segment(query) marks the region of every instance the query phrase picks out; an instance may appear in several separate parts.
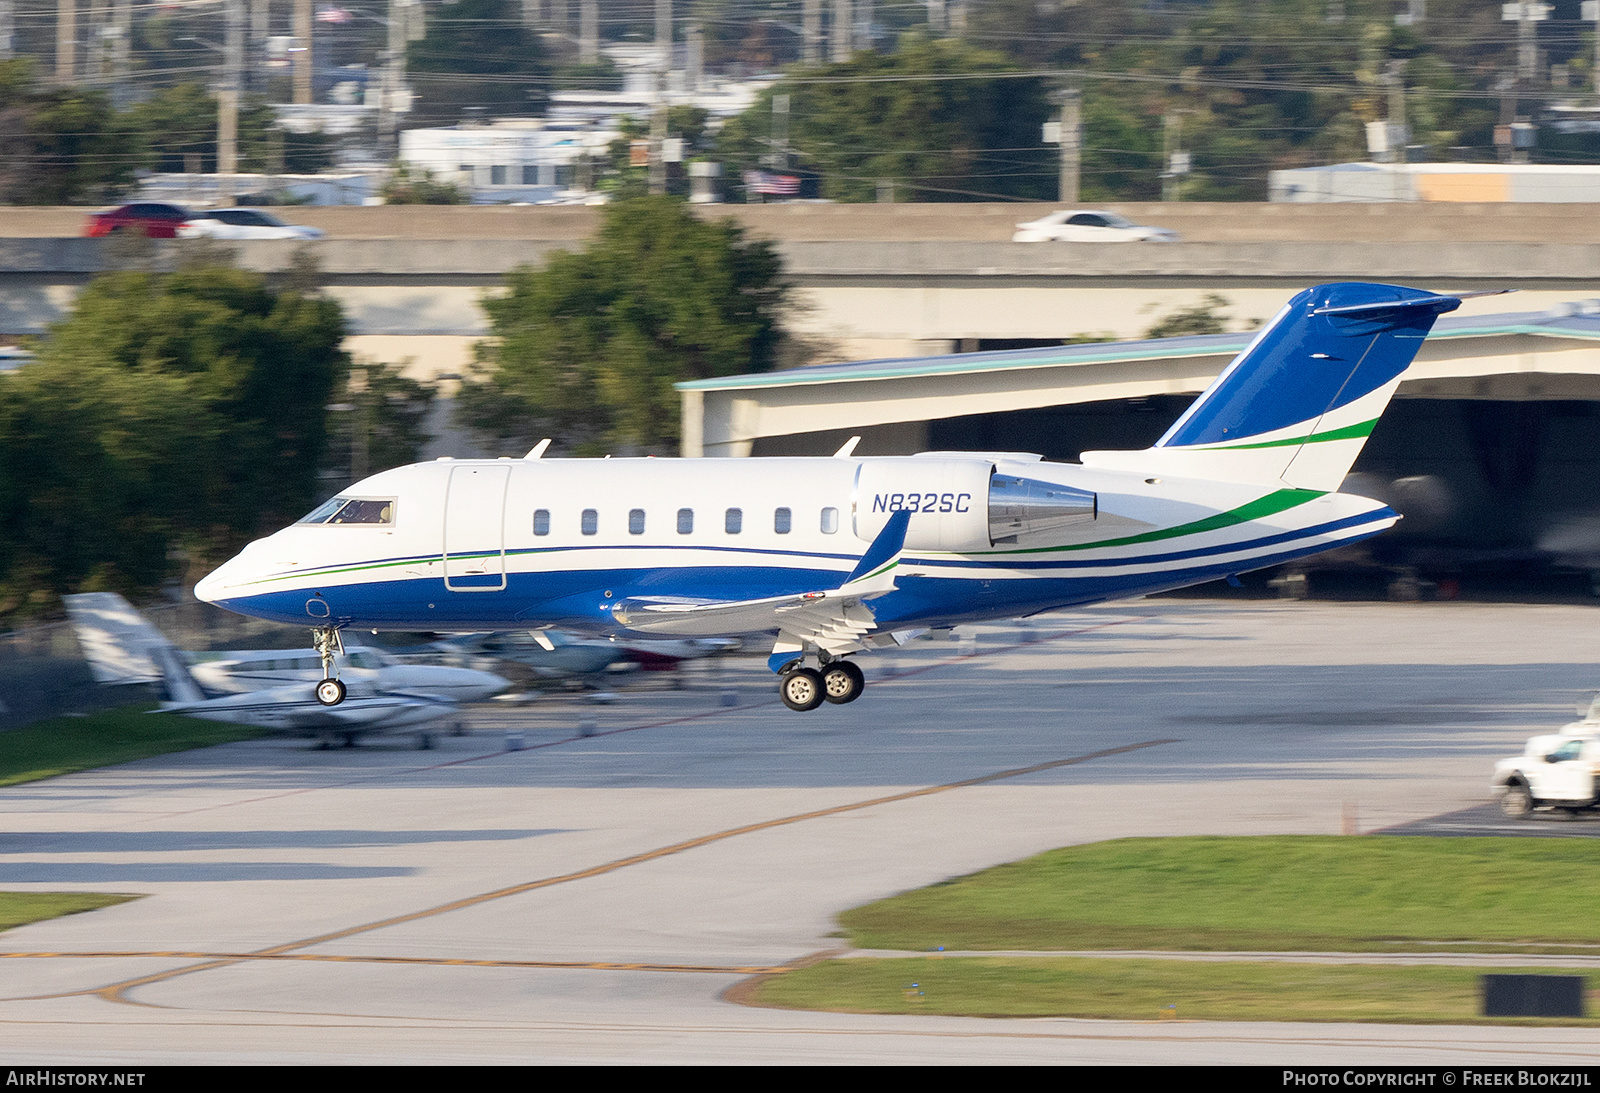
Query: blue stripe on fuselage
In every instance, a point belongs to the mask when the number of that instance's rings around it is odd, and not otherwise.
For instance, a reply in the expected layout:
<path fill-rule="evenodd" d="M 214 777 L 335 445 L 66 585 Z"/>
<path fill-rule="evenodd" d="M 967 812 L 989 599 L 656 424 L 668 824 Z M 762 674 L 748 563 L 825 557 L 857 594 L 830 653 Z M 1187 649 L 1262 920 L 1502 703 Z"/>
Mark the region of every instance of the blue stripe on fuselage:
<path fill-rule="evenodd" d="M 771 567 L 697 567 L 508 573 L 506 590 L 491 592 L 448 592 L 439 578 L 418 578 L 278 591 L 220 601 L 218 605 L 242 614 L 293 624 L 368 627 L 391 630 L 505 630 L 534 625 L 550 625 L 589 633 L 624 633 L 609 616 L 613 604 L 636 595 L 735 600 L 797 594 L 838 584 L 838 570 Z M 937 568 L 980 569 L 963 576 L 901 574 L 896 591 L 871 600 L 880 628 L 896 628 L 998 618 L 1182 587 L 1234 573 L 1261 568 L 1327 549 L 1327 544 L 1291 545 L 1332 533 L 1380 523 L 1394 515 L 1386 509 L 1257 539 L 1128 559 L 1054 559 L 1024 562 L 1010 558 L 912 563 Z M 1173 570 L 1074 577 L 1042 575 L 1028 579 L 985 578 L 981 570 L 1116 568 L 1170 561 L 1196 561 L 1200 564 Z M 332 607 L 328 621 L 308 616 L 304 604 L 316 592 Z M 1244 563 L 1222 557 L 1273 546 L 1288 547 Z M 1381 528 L 1346 538 L 1361 539 Z"/>

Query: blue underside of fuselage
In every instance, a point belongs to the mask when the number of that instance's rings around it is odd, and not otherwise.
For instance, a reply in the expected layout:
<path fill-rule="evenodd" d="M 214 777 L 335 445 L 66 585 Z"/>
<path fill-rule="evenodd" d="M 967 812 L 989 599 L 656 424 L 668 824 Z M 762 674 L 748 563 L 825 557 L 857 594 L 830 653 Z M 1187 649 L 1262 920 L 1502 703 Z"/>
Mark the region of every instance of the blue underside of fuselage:
<path fill-rule="evenodd" d="M 689 567 L 681 568 L 581 570 L 508 574 L 505 589 L 486 591 L 449 590 L 440 577 L 324 586 L 217 600 L 218 605 L 239 613 L 283 623 L 400 631 L 492 631 L 551 626 L 586 634 L 621 635 L 632 633 L 610 616 L 615 603 L 631 598 L 683 597 L 698 600 L 740 600 L 791 595 L 838 586 L 845 574 L 835 570 L 770 567 Z M 1242 565 L 1238 561 L 1194 559 L 1194 565 L 1156 571 L 1135 568 L 1124 574 L 1071 575 L 1072 565 L 1026 577 L 985 577 L 981 569 L 951 569 L 961 576 L 900 575 L 896 590 L 869 601 L 881 631 L 1019 617 L 1043 611 L 1176 589 L 1326 551 L 1331 543 L 1313 545 L 1290 546 Z"/>

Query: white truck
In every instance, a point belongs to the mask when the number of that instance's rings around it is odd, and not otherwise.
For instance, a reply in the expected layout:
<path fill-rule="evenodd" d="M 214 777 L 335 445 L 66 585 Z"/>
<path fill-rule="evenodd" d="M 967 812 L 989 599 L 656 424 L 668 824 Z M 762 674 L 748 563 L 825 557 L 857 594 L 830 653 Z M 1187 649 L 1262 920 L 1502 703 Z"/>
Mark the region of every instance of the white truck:
<path fill-rule="evenodd" d="M 1565 727 L 1560 733 L 1529 738 L 1524 754 L 1497 762 L 1493 780 L 1493 791 L 1505 816 L 1518 819 L 1527 818 L 1536 808 L 1547 808 L 1574 812 L 1597 807 L 1596 774 L 1600 769 L 1600 721 L 1587 719 Z"/>

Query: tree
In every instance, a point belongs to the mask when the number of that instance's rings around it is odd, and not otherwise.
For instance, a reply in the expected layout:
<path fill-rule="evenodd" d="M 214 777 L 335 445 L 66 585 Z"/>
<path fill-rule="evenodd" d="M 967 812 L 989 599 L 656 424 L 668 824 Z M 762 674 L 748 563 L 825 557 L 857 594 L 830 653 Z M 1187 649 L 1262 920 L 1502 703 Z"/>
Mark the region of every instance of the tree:
<path fill-rule="evenodd" d="M 482 107 L 487 115 L 519 115 L 542 114 L 548 97 L 547 89 L 550 67 L 539 38 L 522 25 L 519 11 L 507 0 L 451 0 L 429 15 L 426 38 L 408 45 L 406 66 L 417 95 L 410 117 L 412 124 L 450 124 L 460 120 L 465 107 Z"/>
<path fill-rule="evenodd" d="M 919 201 L 991 200 L 997 198 L 1047 200 L 1055 195 L 1058 175 L 1054 150 L 1041 144 L 1041 127 L 1051 114 L 1045 79 L 1014 76 L 1017 67 L 1000 54 L 976 49 L 956 39 L 930 40 L 908 35 L 896 54 L 863 53 L 848 62 L 796 73 L 797 80 L 779 83 L 724 128 L 717 147 L 735 175 L 768 164 L 812 170 L 822 175 L 822 196 L 843 201 L 876 201 L 880 182 L 892 182 L 899 192 Z M 775 128 L 773 95 L 788 95 L 787 136 Z"/>
<path fill-rule="evenodd" d="M 209 173 L 217 170 L 219 100 L 200 84 L 190 82 L 163 89 L 128 110 L 130 121 L 144 136 L 149 151 L 147 165 L 155 171 L 184 172 L 193 169 Z M 259 97 L 246 96 L 241 103 L 237 124 L 237 151 L 240 170 L 264 172 L 279 170 L 314 173 L 332 164 L 331 142 L 321 133 L 297 134 L 281 131 L 272 108 Z"/>
<path fill-rule="evenodd" d="M 455 205 L 469 203 L 469 195 L 465 189 L 451 182 L 436 180 L 431 172 L 402 163 L 397 163 L 382 187 L 380 193 L 385 204 L 395 205 L 410 204 L 439 205 Z"/>
<path fill-rule="evenodd" d="M 23 204 L 104 203 L 131 187 L 144 152 L 135 124 L 116 112 L 105 94 L 81 87 L 45 88 L 38 83 L 32 63 L 27 60 L 0 61 L 0 202 Z"/>
<path fill-rule="evenodd" d="M 479 344 L 476 375 L 464 385 L 460 402 L 470 423 L 501 436 L 527 440 L 543 429 L 580 454 L 599 454 L 609 445 L 661 452 L 672 451 L 679 436 L 679 381 L 771 369 L 780 339 L 779 321 L 788 296 L 776 251 L 769 242 L 747 240 L 733 220 L 699 221 L 678 199 L 646 196 L 607 205 L 599 235 L 583 252 L 555 252 L 543 270 L 522 266 L 507 277 L 507 294 L 485 300 L 494 339 Z"/>
<path fill-rule="evenodd" d="M 324 453 L 326 403 L 349 364 L 342 350 L 343 320 L 336 302 L 300 291 L 270 291 L 258 274 L 205 266 L 167 274 L 124 272 L 100 276 L 83 291 L 71 316 L 54 326 L 34 361 L 0 385 L 0 614 L 38 589 L 60 592 L 87 587 L 149 588 L 168 576 L 181 552 L 196 560 L 218 557 L 302 514 L 317 500 L 317 470 Z"/>

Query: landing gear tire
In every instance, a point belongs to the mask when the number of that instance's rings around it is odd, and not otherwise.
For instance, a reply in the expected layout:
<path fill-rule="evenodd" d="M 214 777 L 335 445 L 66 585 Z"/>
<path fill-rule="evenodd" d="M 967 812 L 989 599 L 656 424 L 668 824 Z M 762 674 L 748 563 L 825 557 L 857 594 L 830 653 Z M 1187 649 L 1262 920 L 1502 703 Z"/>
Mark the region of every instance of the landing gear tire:
<path fill-rule="evenodd" d="M 1513 819 L 1527 819 L 1533 810 L 1533 800 L 1527 786 L 1520 783 L 1511 783 L 1500 801 L 1501 812 L 1507 817 Z"/>
<path fill-rule="evenodd" d="M 859 666 L 849 660 L 837 660 L 830 663 L 821 674 L 825 701 L 834 704 L 844 704 L 852 702 L 862 695 L 865 685 L 864 674 Z"/>
<path fill-rule="evenodd" d="M 786 673 L 781 677 L 779 685 L 780 696 L 784 704 L 790 709 L 800 712 L 813 710 L 823 702 L 825 694 L 821 673 L 808 668 L 800 667 Z"/>
<path fill-rule="evenodd" d="M 317 684 L 315 694 L 318 702 L 325 706 L 336 706 L 343 702 L 346 696 L 346 687 L 339 679 L 326 678 Z"/>

